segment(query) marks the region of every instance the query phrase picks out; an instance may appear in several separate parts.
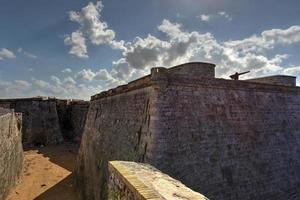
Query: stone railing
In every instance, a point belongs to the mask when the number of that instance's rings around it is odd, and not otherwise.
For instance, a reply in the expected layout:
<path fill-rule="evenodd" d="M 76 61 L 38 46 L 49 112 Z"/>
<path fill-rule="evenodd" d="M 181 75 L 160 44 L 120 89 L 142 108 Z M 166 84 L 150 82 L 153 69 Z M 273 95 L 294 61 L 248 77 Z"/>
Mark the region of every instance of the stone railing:
<path fill-rule="evenodd" d="M 201 194 L 194 191 L 188 188 L 180 182 L 161 172 L 155 168 L 150 165 L 146 164 L 132 162 L 118 161 L 110 161 L 109 164 L 109 200 L 183 200 L 181 199 L 190 200 L 207 200 L 207 198 Z"/>

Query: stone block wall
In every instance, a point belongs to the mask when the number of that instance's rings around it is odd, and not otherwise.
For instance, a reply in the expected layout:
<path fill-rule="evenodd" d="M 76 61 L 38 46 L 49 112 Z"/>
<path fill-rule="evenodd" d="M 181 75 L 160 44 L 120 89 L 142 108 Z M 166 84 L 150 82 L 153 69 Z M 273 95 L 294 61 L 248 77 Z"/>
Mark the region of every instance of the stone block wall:
<path fill-rule="evenodd" d="M 218 79 L 207 76 L 194 76 L 188 73 L 172 73 L 172 69 L 157 68 L 152 70 L 150 75 L 124 86 L 93 96 L 91 103 L 80 149 L 76 174 L 79 187 L 85 199 L 107 199 L 107 164 L 109 160 L 124 160 L 145 162 L 154 166 L 163 172 L 183 182 L 187 186 L 211 199 L 299 199 L 300 177 L 300 88 L 277 85 Z"/>
<path fill-rule="evenodd" d="M 109 200 L 183 200 L 181 199 L 190 200 L 208 200 L 206 197 L 188 188 L 180 182 L 161 172 L 155 168 L 150 165 L 132 162 L 116 161 L 109 161 Z"/>
<path fill-rule="evenodd" d="M 10 190 L 15 184 L 21 174 L 23 165 L 23 152 L 21 138 L 22 119 L 20 114 L 15 113 L 9 110 L 5 110 L 0 107 L 0 200 L 4 200 L 8 194 Z"/>

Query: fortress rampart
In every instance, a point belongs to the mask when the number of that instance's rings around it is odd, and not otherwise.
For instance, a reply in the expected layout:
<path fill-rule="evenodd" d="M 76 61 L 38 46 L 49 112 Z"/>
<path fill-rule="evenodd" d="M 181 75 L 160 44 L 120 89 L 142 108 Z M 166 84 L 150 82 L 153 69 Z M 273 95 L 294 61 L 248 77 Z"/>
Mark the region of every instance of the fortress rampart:
<path fill-rule="evenodd" d="M 295 199 L 300 198 L 300 161 L 299 157 L 300 145 L 300 88 L 280 83 L 285 82 L 284 77 L 280 82 L 242 81 L 234 81 L 214 78 L 214 66 L 206 63 L 191 63 L 168 69 L 162 68 L 154 68 L 149 76 L 144 77 L 128 84 L 96 95 L 92 97 L 79 153 L 76 175 L 81 194 L 87 199 L 107 199 L 108 160 L 121 160 L 145 162 L 154 166 L 163 172 L 183 182 L 187 186 L 211 199 Z"/>

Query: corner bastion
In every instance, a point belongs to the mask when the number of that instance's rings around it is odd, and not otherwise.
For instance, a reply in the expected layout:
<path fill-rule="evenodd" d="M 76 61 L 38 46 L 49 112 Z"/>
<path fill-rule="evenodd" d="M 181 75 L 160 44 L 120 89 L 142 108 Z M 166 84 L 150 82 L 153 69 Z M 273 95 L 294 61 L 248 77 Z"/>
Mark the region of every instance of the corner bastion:
<path fill-rule="evenodd" d="M 152 68 L 151 74 L 122 86 L 92 96 L 80 148 L 76 170 L 76 180 L 82 195 L 85 199 L 107 199 L 108 161 L 115 160 L 134 161 L 148 163 L 165 173 L 181 181 L 187 186 L 211 199 L 231 199 L 235 200 L 242 199 L 246 200 L 255 199 L 300 199 L 300 156 L 300 88 L 275 82 L 247 81 L 235 81 L 214 78 L 214 65 L 205 63 L 188 63 L 172 68 Z"/>

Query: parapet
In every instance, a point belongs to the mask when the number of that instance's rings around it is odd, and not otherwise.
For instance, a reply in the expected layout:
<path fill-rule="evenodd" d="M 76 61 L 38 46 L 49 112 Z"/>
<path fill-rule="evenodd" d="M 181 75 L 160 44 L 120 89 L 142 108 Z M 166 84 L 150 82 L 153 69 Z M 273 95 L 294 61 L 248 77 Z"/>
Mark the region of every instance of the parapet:
<path fill-rule="evenodd" d="M 146 87 L 154 83 L 154 82 L 165 81 L 174 77 L 179 76 L 188 78 L 192 77 L 201 78 L 207 78 L 211 79 L 215 78 L 215 65 L 213 64 L 201 62 L 190 62 L 192 63 L 187 63 L 172 67 L 171 68 L 157 67 L 151 69 L 151 74 L 130 82 L 126 85 L 121 85 L 116 88 L 108 90 L 109 91 L 104 91 L 91 97 L 91 101 L 98 99 L 118 94 L 127 92 L 133 90 Z"/>
<path fill-rule="evenodd" d="M 181 199 L 190 200 L 209 200 L 205 196 L 190 189 L 180 182 L 163 173 L 152 166 L 148 164 L 131 162 L 121 161 L 109 161 L 109 199 L 119 199 L 120 196 L 125 200 L 183 200 Z"/>
<path fill-rule="evenodd" d="M 249 82 L 260 83 L 276 85 L 289 86 L 295 87 L 296 85 L 296 77 L 292 76 L 280 75 L 276 75 L 274 76 L 270 76 L 257 78 L 245 80 L 245 81 Z"/>
<path fill-rule="evenodd" d="M 215 64 L 200 62 L 190 62 L 192 63 L 187 63 L 173 67 L 168 69 L 168 73 L 175 74 L 187 75 L 199 77 L 210 78 L 215 78 Z"/>

